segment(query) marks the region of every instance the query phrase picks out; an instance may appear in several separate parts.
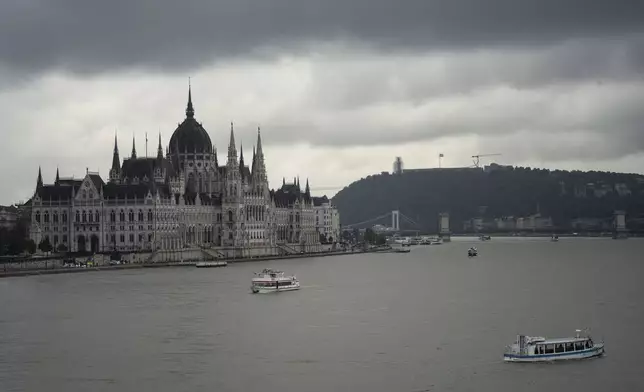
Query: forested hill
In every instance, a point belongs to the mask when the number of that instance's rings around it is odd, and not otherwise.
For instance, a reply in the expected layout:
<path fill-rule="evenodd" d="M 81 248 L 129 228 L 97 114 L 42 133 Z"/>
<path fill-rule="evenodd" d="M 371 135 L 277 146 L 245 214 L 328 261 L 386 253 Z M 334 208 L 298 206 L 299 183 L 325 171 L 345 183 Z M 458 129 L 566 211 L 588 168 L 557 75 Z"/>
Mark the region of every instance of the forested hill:
<path fill-rule="evenodd" d="M 571 220 L 577 218 L 610 218 L 615 210 L 626 210 L 627 217 L 636 217 L 644 212 L 644 175 L 604 172 L 556 171 L 493 165 L 484 169 L 467 168 L 459 169 L 426 169 L 405 171 L 400 174 L 383 173 L 366 177 L 351 184 L 339 192 L 333 199 L 334 204 L 338 207 L 342 224 L 346 225 L 364 221 L 397 209 L 427 230 L 437 230 L 439 212 L 449 212 L 452 230 L 458 232 L 463 226 L 463 221 L 477 217 L 488 219 L 504 217 L 524 217 L 540 212 L 542 216 L 551 216 L 555 226 L 569 227 Z"/>

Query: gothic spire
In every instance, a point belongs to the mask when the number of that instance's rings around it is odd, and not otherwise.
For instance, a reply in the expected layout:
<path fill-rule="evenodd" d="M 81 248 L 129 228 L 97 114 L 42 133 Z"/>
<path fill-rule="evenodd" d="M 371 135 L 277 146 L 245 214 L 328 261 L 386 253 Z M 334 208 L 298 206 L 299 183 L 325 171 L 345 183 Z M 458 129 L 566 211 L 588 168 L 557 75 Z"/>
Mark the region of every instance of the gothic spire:
<path fill-rule="evenodd" d="M 189 90 L 188 101 L 186 111 L 186 117 L 189 118 L 193 118 L 194 116 L 194 110 L 191 95 L 191 88 L 190 79 L 189 81 Z"/>
<path fill-rule="evenodd" d="M 39 166 L 37 182 L 37 189 L 42 188 L 43 186 L 43 182 L 42 178 L 41 167 Z"/>
<path fill-rule="evenodd" d="M 255 144 L 254 146 L 253 144 L 253 153 L 252 158 L 251 169 L 253 173 L 255 172 L 256 156 Z"/>
<path fill-rule="evenodd" d="M 237 163 L 237 152 L 235 144 L 234 131 L 234 126 L 232 122 L 231 121 L 230 135 L 230 139 L 228 149 L 228 165 L 235 164 Z"/>
<path fill-rule="evenodd" d="M 133 134 L 133 137 L 132 142 L 133 142 L 132 146 L 132 150 L 131 157 L 132 159 L 136 159 L 137 157 L 135 145 L 135 138 Z"/>
<path fill-rule="evenodd" d="M 257 155 L 258 157 L 263 158 L 263 154 L 261 138 L 261 134 L 260 127 L 258 127 L 257 134 Z"/>
<path fill-rule="evenodd" d="M 158 142 L 158 146 L 157 157 L 158 159 L 162 159 L 163 157 L 163 149 L 161 141 L 161 133 L 159 132 Z"/>
<path fill-rule="evenodd" d="M 244 170 L 243 169 L 244 165 L 243 148 L 243 143 L 240 143 L 240 169 Z"/>
<path fill-rule="evenodd" d="M 117 173 L 120 169 L 120 160 L 116 133 L 115 132 L 114 147 L 113 155 L 112 170 L 116 171 Z"/>
<path fill-rule="evenodd" d="M 309 181 L 307 177 L 305 189 L 305 193 L 310 196 L 310 190 Z"/>
<path fill-rule="evenodd" d="M 58 184 L 60 179 L 59 174 L 59 168 L 57 167 L 55 182 L 56 186 Z"/>

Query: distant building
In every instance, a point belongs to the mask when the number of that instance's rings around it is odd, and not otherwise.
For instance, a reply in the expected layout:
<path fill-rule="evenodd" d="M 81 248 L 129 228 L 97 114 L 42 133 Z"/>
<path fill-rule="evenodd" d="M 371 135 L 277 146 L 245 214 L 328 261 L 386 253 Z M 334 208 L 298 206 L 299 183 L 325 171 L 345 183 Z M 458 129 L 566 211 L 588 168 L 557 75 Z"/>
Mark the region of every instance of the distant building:
<path fill-rule="evenodd" d="M 629 196 L 631 195 L 631 191 L 629 187 L 625 184 L 623 183 L 618 183 L 614 185 L 615 192 L 617 192 L 619 196 L 623 197 L 625 196 Z"/>
<path fill-rule="evenodd" d="M 0 206 L 0 229 L 6 229 L 10 230 L 15 227 L 18 221 L 19 217 L 19 209 L 14 206 Z"/>
<path fill-rule="evenodd" d="M 491 165 L 485 166 L 483 170 L 486 172 L 503 171 L 510 171 L 514 170 L 514 167 L 510 165 L 501 165 L 494 163 L 489 164 Z"/>
<path fill-rule="evenodd" d="M 504 217 L 502 218 L 498 218 L 495 220 L 497 229 L 502 230 L 513 230 L 517 227 L 516 220 L 512 217 Z"/>
<path fill-rule="evenodd" d="M 396 158 L 393 165 L 393 174 L 402 174 L 403 172 L 403 162 L 401 157 L 396 157 Z"/>
<path fill-rule="evenodd" d="M 312 197 L 315 222 L 315 229 L 318 235 L 323 235 L 327 241 L 334 242 L 340 238 L 340 222 L 338 209 L 333 206 L 331 202 L 325 195 L 321 197 Z"/>

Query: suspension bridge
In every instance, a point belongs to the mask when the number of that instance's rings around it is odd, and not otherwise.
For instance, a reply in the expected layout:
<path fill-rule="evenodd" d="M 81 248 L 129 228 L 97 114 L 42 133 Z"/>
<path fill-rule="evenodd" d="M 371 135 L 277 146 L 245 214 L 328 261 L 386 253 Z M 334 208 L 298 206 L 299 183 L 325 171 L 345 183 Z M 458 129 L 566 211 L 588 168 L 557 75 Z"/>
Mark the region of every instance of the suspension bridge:
<path fill-rule="evenodd" d="M 417 232 L 427 229 L 414 220 L 404 214 L 399 210 L 394 210 L 384 214 L 359 222 L 346 225 L 342 225 L 344 229 L 359 229 L 381 225 L 387 228 L 388 231 L 399 232 L 409 231 L 412 232 Z M 444 234 L 449 234 L 449 216 L 446 212 L 439 215 L 439 231 Z"/>

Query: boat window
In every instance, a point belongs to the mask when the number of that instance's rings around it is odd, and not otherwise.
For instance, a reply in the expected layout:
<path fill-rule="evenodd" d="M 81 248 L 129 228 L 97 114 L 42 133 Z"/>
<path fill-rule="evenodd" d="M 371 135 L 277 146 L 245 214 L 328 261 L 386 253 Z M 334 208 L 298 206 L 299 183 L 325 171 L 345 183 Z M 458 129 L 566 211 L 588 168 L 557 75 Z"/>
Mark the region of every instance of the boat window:
<path fill-rule="evenodd" d="M 544 349 L 543 345 L 537 345 L 535 348 L 535 353 L 539 355 L 544 353 Z"/>
<path fill-rule="evenodd" d="M 587 348 L 589 348 L 593 347 L 593 344 L 592 339 L 589 339 L 587 342 Z"/>
<path fill-rule="evenodd" d="M 550 354 L 554 353 L 554 345 L 552 344 L 547 344 L 545 348 L 545 352 L 546 354 Z"/>
<path fill-rule="evenodd" d="M 578 341 L 576 342 L 575 343 L 575 350 L 583 350 L 584 348 L 584 343 L 582 341 Z"/>
<path fill-rule="evenodd" d="M 558 344 L 556 345 L 555 346 L 555 352 L 558 353 L 564 352 L 564 346 L 562 344 Z"/>
<path fill-rule="evenodd" d="M 565 349 L 567 352 L 570 351 L 574 351 L 574 345 L 571 341 L 570 343 L 566 343 L 566 345 Z"/>

